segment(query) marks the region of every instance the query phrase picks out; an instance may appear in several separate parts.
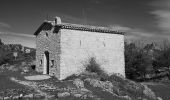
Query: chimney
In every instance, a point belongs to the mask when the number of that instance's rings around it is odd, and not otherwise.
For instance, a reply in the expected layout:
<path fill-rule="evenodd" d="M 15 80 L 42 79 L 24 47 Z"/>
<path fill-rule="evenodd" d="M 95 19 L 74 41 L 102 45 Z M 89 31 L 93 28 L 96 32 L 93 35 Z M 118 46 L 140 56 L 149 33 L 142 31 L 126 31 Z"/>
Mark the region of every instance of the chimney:
<path fill-rule="evenodd" d="M 61 24 L 61 20 L 59 16 L 58 18 L 56 15 L 54 22 L 55 22 L 55 25 L 60 24 Z"/>

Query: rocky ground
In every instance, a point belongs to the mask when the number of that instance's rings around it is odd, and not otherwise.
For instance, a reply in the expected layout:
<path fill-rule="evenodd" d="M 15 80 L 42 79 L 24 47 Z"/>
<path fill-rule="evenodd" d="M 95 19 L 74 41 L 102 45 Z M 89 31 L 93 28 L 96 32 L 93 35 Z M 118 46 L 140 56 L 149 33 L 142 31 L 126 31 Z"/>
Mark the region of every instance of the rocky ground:
<path fill-rule="evenodd" d="M 116 74 L 109 77 L 102 77 L 94 73 L 85 72 L 80 75 L 74 75 L 70 77 L 65 80 L 61 81 L 58 80 L 54 77 L 45 76 L 41 75 L 34 75 L 36 74 L 28 71 L 24 71 L 25 69 L 18 71 L 20 70 L 11 70 L 4 68 L 5 69 L 1 69 L 0 76 L 0 99 L 11 100 L 11 99 L 18 100 L 18 99 L 25 100 L 78 100 L 162 100 L 161 98 L 156 96 L 155 94 L 148 86 L 141 83 L 137 83 L 124 78 L 122 76 L 116 75 Z"/>

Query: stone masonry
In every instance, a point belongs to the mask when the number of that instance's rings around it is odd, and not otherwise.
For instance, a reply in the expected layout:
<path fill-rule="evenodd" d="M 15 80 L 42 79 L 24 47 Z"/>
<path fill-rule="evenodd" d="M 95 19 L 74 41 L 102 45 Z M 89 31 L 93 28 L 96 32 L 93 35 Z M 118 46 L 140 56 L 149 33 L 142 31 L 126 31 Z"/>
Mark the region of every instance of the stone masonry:
<path fill-rule="evenodd" d="M 57 16 L 54 21 L 45 21 L 37 30 L 34 34 L 35 36 L 36 34 L 36 70 L 39 72 L 53 76 L 55 76 L 60 80 L 64 79 L 69 76 L 73 74 L 77 74 L 80 73 L 85 70 L 85 65 L 87 65 L 90 58 L 95 58 L 97 63 L 100 65 L 103 70 L 109 74 L 115 73 L 119 73 L 125 76 L 124 50 L 124 36 L 121 32 L 109 29 L 110 28 L 102 27 L 90 26 L 74 24 L 66 23 L 61 23 L 61 19 Z"/>

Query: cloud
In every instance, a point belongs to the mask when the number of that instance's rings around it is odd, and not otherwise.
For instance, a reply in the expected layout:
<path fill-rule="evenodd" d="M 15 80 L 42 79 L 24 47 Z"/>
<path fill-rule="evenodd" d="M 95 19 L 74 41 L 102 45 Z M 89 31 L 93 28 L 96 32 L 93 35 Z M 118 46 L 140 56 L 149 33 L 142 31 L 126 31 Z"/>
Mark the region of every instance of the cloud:
<path fill-rule="evenodd" d="M 131 28 L 122 26 L 116 25 L 110 25 L 109 27 L 114 30 L 118 30 L 124 32 L 126 32 L 132 30 Z"/>
<path fill-rule="evenodd" d="M 28 37 L 32 38 L 36 36 L 28 34 L 26 34 L 16 33 L 10 32 L 0 32 L 0 35 L 10 35 L 22 37 Z"/>
<path fill-rule="evenodd" d="M 9 32 L 0 32 L 0 37 L 5 44 L 21 44 L 21 45 L 33 48 L 35 48 L 35 39 L 34 35 L 25 34 L 21 34 Z"/>
<path fill-rule="evenodd" d="M 149 13 L 155 16 L 153 17 L 157 20 L 155 21 L 159 30 L 162 30 L 160 31 L 151 31 L 151 32 L 146 30 L 137 28 L 126 27 L 122 26 L 124 27 L 117 25 L 113 26 L 112 25 L 113 29 L 121 30 L 119 31 L 124 31 L 125 33 L 125 39 L 129 41 L 142 41 L 146 43 L 151 42 L 161 42 L 165 40 L 170 40 L 170 0 L 153 0 L 155 1 L 151 2 L 149 6 L 152 6 L 153 10 Z"/>
<path fill-rule="evenodd" d="M 101 0 L 89 0 L 91 3 L 96 4 L 102 3 L 101 2 Z"/>
<path fill-rule="evenodd" d="M 138 42 L 148 43 L 155 42 L 162 42 L 164 40 L 170 40 L 170 33 L 169 35 L 165 34 L 164 35 L 156 33 L 157 32 L 149 32 L 142 29 L 134 28 L 127 27 L 118 25 L 113 25 L 109 26 L 111 29 L 120 31 L 125 32 L 125 41 L 130 42 L 135 42 L 133 41 Z"/>
<path fill-rule="evenodd" d="M 157 16 L 155 17 L 159 20 L 157 22 L 159 27 L 163 30 L 170 32 L 170 9 L 169 11 L 167 10 L 157 10 L 155 11 L 154 11 L 151 13 Z"/>
<path fill-rule="evenodd" d="M 157 25 L 164 33 L 168 33 L 169 35 L 170 31 L 170 1 L 168 0 L 157 0 L 151 3 L 151 7 L 152 5 L 154 8 L 155 9 L 151 12 L 150 13 L 154 15 L 156 20 L 157 20 L 156 23 L 157 21 Z"/>
<path fill-rule="evenodd" d="M 154 33 L 148 32 L 141 29 L 127 27 L 116 25 L 112 25 L 108 27 L 112 28 L 110 29 L 117 30 L 123 32 L 125 32 L 125 35 L 133 37 L 135 36 L 138 37 L 151 37 L 155 34 Z"/>
<path fill-rule="evenodd" d="M 9 24 L 2 22 L 0 22 L 0 27 L 5 28 L 10 28 L 11 26 Z"/>
<path fill-rule="evenodd" d="M 91 20 L 91 19 L 86 16 L 83 15 L 83 11 L 81 16 L 77 16 L 66 13 L 62 13 L 54 11 L 46 11 L 42 13 L 41 13 L 43 17 L 45 15 L 46 17 L 48 13 L 48 18 L 47 16 L 46 20 L 54 20 L 55 15 L 56 16 L 60 17 L 62 22 L 64 23 L 68 23 L 81 24 L 85 24 L 86 26 L 86 24 L 90 25 L 88 24 L 93 25 L 97 23 Z M 88 9 L 90 9 L 89 7 Z"/>

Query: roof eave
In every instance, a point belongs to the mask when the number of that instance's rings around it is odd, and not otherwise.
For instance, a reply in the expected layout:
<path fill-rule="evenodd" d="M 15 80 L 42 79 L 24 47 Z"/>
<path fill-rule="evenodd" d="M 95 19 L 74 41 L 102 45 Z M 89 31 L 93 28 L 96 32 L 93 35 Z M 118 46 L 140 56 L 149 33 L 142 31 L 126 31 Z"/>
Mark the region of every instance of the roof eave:
<path fill-rule="evenodd" d="M 46 21 L 44 21 L 39 28 L 35 31 L 34 35 L 37 36 L 40 32 L 41 31 L 43 26 L 47 24 L 51 24 L 52 25 L 50 22 Z"/>

